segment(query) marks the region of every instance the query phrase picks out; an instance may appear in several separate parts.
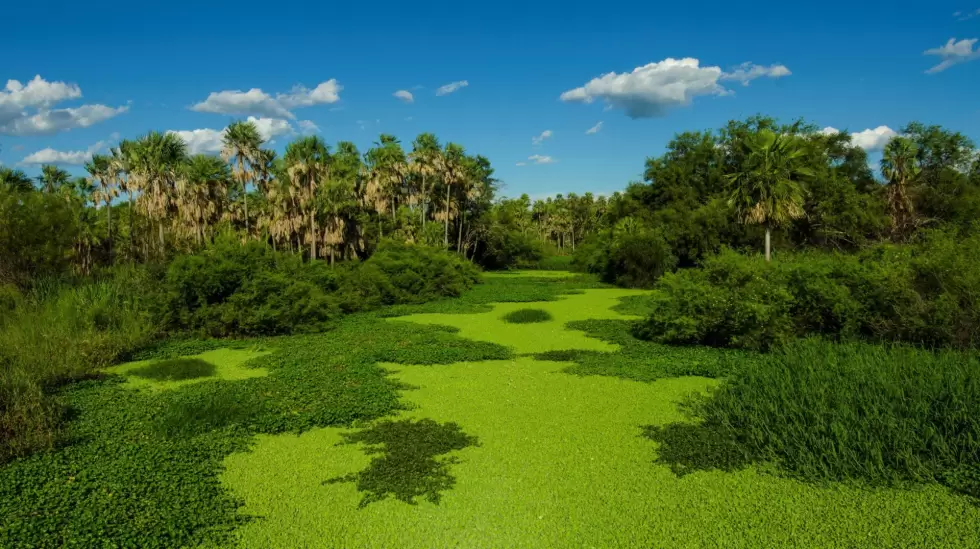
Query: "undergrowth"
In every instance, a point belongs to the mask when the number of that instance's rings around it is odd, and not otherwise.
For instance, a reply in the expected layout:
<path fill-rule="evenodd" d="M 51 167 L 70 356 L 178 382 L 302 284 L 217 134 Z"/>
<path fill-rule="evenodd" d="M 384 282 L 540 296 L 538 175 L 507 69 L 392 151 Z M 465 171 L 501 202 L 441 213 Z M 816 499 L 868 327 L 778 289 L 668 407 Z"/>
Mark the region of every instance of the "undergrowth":
<path fill-rule="evenodd" d="M 13 461 L 0 469 L 0 547 L 128 546 L 133 547 L 170 547 L 225 543 L 243 518 L 236 513 L 239 503 L 219 483 L 217 475 L 225 455 L 246 449 L 254 433 L 299 432 L 319 426 L 349 425 L 390 414 L 399 409 L 398 387 L 376 363 L 387 361 L 438 363 L 506 358 L 511 354 L 503 347 L 460 339 L 450 330 L 406 324 L 384 323 L 370 313 L 350 317 L 331 333 L 233 342 L 186 340 L 160 345 L 137 358 L 165 359 L 224 346 L 263 346 L 277 350 L 250 363 L 269 370 L 268 376 L 232 382 L 208 381 L 185 386 L 175 391 L 135 391 L 124 387 L 120 377 L 85 381 L 68 386 L 60 394 L 74 420 L 68 424 L 66 445 Z"/>
<path fill-rule="evenodd" d="M 647 434 L 662 444 L 659 457 L 677 470 L 732 467 L 749 461 L 774 464 L 791 475 L 810 481 L 858 481 L 883 485 L 906 482 L 938 482 L 980 498 L 980 361 L 973 355 L 955 351 L 932 352 L 905 347 L 861 344 L 838 344 L 806 339 L 749 362 L 707 397 L 691 403 L 696 422 L 649 430 Z M 701 443 L 711 439 L 710 452 Z"/>

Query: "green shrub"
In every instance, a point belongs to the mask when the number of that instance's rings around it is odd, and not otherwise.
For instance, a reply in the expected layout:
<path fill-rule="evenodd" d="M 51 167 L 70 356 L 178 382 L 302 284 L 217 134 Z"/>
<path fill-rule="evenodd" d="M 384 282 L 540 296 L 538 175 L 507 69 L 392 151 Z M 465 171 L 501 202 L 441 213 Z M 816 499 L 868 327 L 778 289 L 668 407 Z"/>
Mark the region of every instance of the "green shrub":
<path fill-rule="evenodd" d="M 456 297 L 479 280 L 479 271 L 473 264 L 457 255 L 435 248 L 388 241 L 383 243 L 369 259 L 347 271 L 339 290 L 342 306 L 345 311 L 372 309 L 385 305 L 408 303 L 419 303 L 443 297 Z"/>
<path fill-rule="evenodd" d="M 586 243 L 577 249 L 572 264 L 576 269 L 597 274 L 605 282 L 627 287 L 651 287 L 660 277 L 677 267 L 677 259 L 673 253 L 671 247 L 659 230 L 650 230 L 637 228 L 608 235 L 599 241 Z"/>
<path fill-rule="evenodd" d="M 19 291 L 17 287 L 12 284 L 6 284 L 0 283 L 0 327 L 6 318 L 19 306 L 23 304 L 24 298 L 23 294 Z"/>
<path fill-rule="evenodd" d="M 158 361 L 143 367 L 132 370 L 130 374 L 135 376 L 158 381 L 177 381 L 212 376 L 215 371 L 215 365 L 200 359 L 186 358 Z"/>
<path fill-rule="evenodd" d="M 688 426 L 689 436 L 663 437 L 679 446 L 662 454 L 675 456 L 684 463 L 683 440 L 705 438 L 694 431 L 710 430 L 734 443 L 742 452 L 724 451 L 728 461 L 739 452 L 755 460 L 774 462 L 794 475 L 811 480 L 862 479 L 870 482 L 939 481 L 980 497 L 980 414 L 980 363 L 975 356 L 957 351 L 930 352 L 906 347 L 860 344 L 836 344 L 812 339 L 800 341 L 746 364 L 708 397 L 694 404 L 695 414 L 704 422 Z"/>
<path fill-rule="evenodd" d="M 29 299 L 14 310 L 0 328 L 0 461 L 52 445 L 55 441 L 61 414 L 61 405 L 47 393 L 57 385 L 89 375 L 99 368 L 112 364 L 149 340 L 154 335 L 154 328 L 138 297 L 124 291 L 121 285 L 110 280 L 77 287 L 39 287 Z"/>
<path fill-rule="evenodd" d="M 516 230 L 510 230 L 501 226 L 494 226 L 490 230 L 475 260 L 484 268 L 491 270 L 499 270 L 517 267 L 524 268 L 528 265 L 536 265 L 544 256 L 544 251 L 540 240 Z"/>
<path fill-rule="evenodd" d="M 706 259 L 700 268 L 665 275 L 656 286 L 653 311 L 649 318 L 635 327 L 636 336 L 665 343 L 698 344 L 765 349 L 811 334 L 842 340 L 902 341 L 934 347 L 951 346 L 967 348 L 980 339 L 980 275 L 974 265 L 980 264 L 980 234 L 961 238 L 949 231 L 937 230 L 927 232 L 922 241 L 912 245 L 881 245 L 857 254 L 817 253 L 784 254 L 770 264 L 757 257 L 725 251 Z"/>
<path fill-rule="evenodd" d="M 547 255 L 536 261 L 518 261 L 516 266 L 519 269 L 555 271 L 574 271 L 578 270 L 573 263 L 573 256 L 567 255 Z"/>
<path fill-rule="evenodd" d="M 518 309 L 507 314 L 502 318 L 505 322 L 512 323 L 535 323 L 546 322 L 552 319 L 552 315 L 547 311 L 540 309 L 528 309 Z"/>

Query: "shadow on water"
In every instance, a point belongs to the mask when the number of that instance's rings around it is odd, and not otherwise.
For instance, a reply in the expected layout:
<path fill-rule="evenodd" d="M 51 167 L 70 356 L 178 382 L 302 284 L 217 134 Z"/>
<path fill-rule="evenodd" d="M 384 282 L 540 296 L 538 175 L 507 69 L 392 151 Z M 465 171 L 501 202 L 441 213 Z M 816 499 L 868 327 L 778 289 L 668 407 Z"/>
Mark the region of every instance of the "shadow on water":
<path fill-rule="evenodd" d="M 459 462 L 456 458 L 438 458 L 448 453 L 478 444 L 477 438 L 464 433 L 456 423 L 438 423 L 429 419 L 422 419 L 417 421 L 407 420 L 380 422 L 366 429 L 343 435 L 345 440 L 339 444 L 365 444 L 364 452 L 369 455 L 376 455 L 364 471 L 327 480 L 326 483 L 354 482 L 358 490 L 365 493 L 358 507 L 362 508 L 391 496 L 406 503 L 415 504 L 418 497 L 424 497 L 430 502 L 438 504 L 441 498 L 441 492 L 451 489 L 455 483 L 455 479 L 450 473 L 450 466 Z"/>
<path fill-rule="evenodd" d="M 719 429 L 704 424 L 682 423 L 673 423 L 662 426 L 644 426 L 642 436 L 657 442 L 659 446 L 655 462 L 669 466 L 674 474 L 681 476 L 698 471 L 719 470 L 729 472 L 740 470 L 748 466 L 752 461 L 745 451 L 739 447 L 735 440 Z"/>

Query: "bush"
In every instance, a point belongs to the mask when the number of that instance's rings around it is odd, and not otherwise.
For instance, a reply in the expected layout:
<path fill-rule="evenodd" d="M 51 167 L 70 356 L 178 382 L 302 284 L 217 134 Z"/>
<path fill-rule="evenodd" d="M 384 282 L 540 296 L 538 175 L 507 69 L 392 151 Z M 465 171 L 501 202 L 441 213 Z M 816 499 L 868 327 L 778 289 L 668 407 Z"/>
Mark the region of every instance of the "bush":
<path fill-rule="evenodd" d="M 502 317 L 505 322 L 521 324 L 526 323 L 537 323 L 550 321 L 553 317 L 548 311 L 541 309 L 534 309 L 527 308 L 515 310 Z"/>
<path fill-rule="evenodd" d="M 527 268 L 528 265 L 536 265 L 544 256 L 544 250 L 540 240 L 516 230 L 509 230 L 502 226 L 494 226 L 490 231 L 484 243 L 484 247 L 477 256 L 477 261 L 483 268 L 491 270 L 501 270 L 516 267 Z"/>
<path fill-rule="evenodd" d="M 603 282 L 629 287 L 651 287 L 662 275 L 673 270 L 677 264 L 677 260 L 660 230 L 637 229 L 632 231 L 621 231 L 617 234 L 609 234 L 600 241 L 587 243 L 577 249 L 573 263 L 575 269 L 598 274 Z"/>
<path fill-rule="evenodd" d="M 197 254 L 178 256 L 170 265 L 165 276 L 165 295 L 162 309 L 163 325 L 170 331 L 192 330 L 218 337 L 233 335 L 268 335 L 321 329 L 339 314 L 339 306 L 336 299 L 330 295 L 339 286 L 339 275 L 318 261 L 306 265 L 298 255 L 276 252 L 263 243 L 253 241 L 244 245 L 232 239 L 219 239 L 214 245 Z"/>
<path fill-rule="evenodd" d="M 263 243 L 252 241 L 243 246 L 239 241 L 222 239 L 198 254 L 179 256 L 170 265 L 165 276 L 165 291 L 159 311 L 164 326 L 171 331 L 195 331 L 218 337 L 234 335 L 271 335 L 322 330 L 343 313 L 370 309 L 398 303 L 418 303 L 441 297 L 458 296 L 478 279 L 480 273 L 471 263 L 439 249 L 390 242 L 382 244 L 372 257 L 362 263 L 332 269 L 322 262 L 304 263 L 298 255 L 276 252 Z"/>
<path fill-rule="evenodd" d="M 685 427 L 695 439 L 697 431 L 715 431 L 713 438 L 730 442 L 753 460 L 774 462 L 798 477 L 811 480 L 860 479 L 875 483 L 935 480 L 980 497 L 980 415 L 980 361 L 975 357 L 958 351 L 929 352 L 906 347 L 859 344 L 835 344 L 812 339 L 795 343 L 747 364 L 708 397 L 694 404 L 695 414 L 704 422 Z M 664 437 L 682 449 L 685 436 Z"/>
<path fill-rule="evenodd" d="M 344 310 L 349 311 L 372 309 L 380 306 L 407 303 L 419 303 L 443 297 L 456 297 L 479 280 L 479 270 L 471 263 L 454 254 L 435 248 L 389 241 L 383 243 L 369 259 L 346 272 L 339 290 Z"/>
<path fill-rule="evenodd" d="M 822 335 L 837 340 L 866 339 L 877 341 L 902 341 L 934 347 L 948 346 L 969 347 L 980 338 L 980 275 L 974 266 L 980 263 L 980 235 L 959 238 L 953 233 L 936 229 L 915 245 L 881 245 L 858 254 L 803 253 L 782 255 L 779 260 L 768 264 L 759 257 L 725 251 L 704 261 L 701 267 L 668 274 L 655 287 L 653 314 L 634 329 L 636 336 L 665 343 L 703 344 L 764 350 L 809 335 Z"/>
<path fill-rule="evenodd" d="M 55 441 L 62 411 L 58 402 L 47 395 L 54 386 L 89 375 L 99 368 L 112 364 L 149 340 L 154 332 L 150 319 L 137 297 L 123 291 L 122 286 L 111 280 L 74 287 L 39 288 L 29 299 L 14 310 L 0 328 L 0 461 L 52 445 Z"/>

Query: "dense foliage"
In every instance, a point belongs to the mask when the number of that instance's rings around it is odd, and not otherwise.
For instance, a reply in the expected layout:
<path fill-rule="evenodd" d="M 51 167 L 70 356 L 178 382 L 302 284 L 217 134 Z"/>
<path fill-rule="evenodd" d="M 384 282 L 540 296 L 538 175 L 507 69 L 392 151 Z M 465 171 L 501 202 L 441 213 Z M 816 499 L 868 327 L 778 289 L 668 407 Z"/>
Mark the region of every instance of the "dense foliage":
<path fill-rule="evenodd" d="M 100 282 L 68 286 L 52 285 L 47 294 L 37 287 L 29 300 L 16 307 L 0 325 L 0 442 L 0 460 L 54 444 L 64 407 L 45 393 L 64 382 L 84 377 L 119 360 L 160 334 L 195 334 L 213 336 L 273 335 L 323 330 L 342 314 L 402 303 L 415 303 L 458 295 L 478 280 L 478 271 L 470 262 L 439 249 L 396 243 L 384 243 L 370 259 L 334 269 L 322 262 L 305 262 L 296 254 L 274 251 L 265 243 L 221 237 L 198 253 L 177 256 L 161 274 L 154 269 L 120 268 Z M 10 288 L 3 301 L 13 303 L 24 300 Z"/>
<path fill-rule="evenodd" d="M 902 341 L 934 347 L 971 347 L 980 337 L 980 276 L 975 266 L 980 263 L 980 234 L 961 235 L 953 230 L 923 232 L 913 245 L 880 245 L 852 254 L 812 252 L 785 255 L 779 262 L 767 263 L 760 258 L 727 251 L 704 260 L 702 267 L 669 274 L 657 283 L 651 315 L 634 329 L 637 336 L 667 343 L 700 344 L 765 350 L 807 335 L 821 335 L 836 339 L 862 338 L 877 341 Z"/>
<path fill-rule="evenodd" d="M 691 468 L 733 468 L 751 461 L 772 461 L 793 474 L 808 480 L 838 480 L 857 479 L 875 483 L 889 483 L 899 481 L 940 482 L 980 498 L 980 422 L 975 412 L 980 403 L 980 363 L 973 355 L 952 351 L 935 353 L 908 348 L 832 343 L 810 340 L 792 344 L 746 365 L 709 397 L 696 402 L 693 409 L 703 422 L 655 430 L 650 434 L 666 446 L 662 458 L 687 471 Z M 689 443 L 713 440 L 711 448 Z"/>

